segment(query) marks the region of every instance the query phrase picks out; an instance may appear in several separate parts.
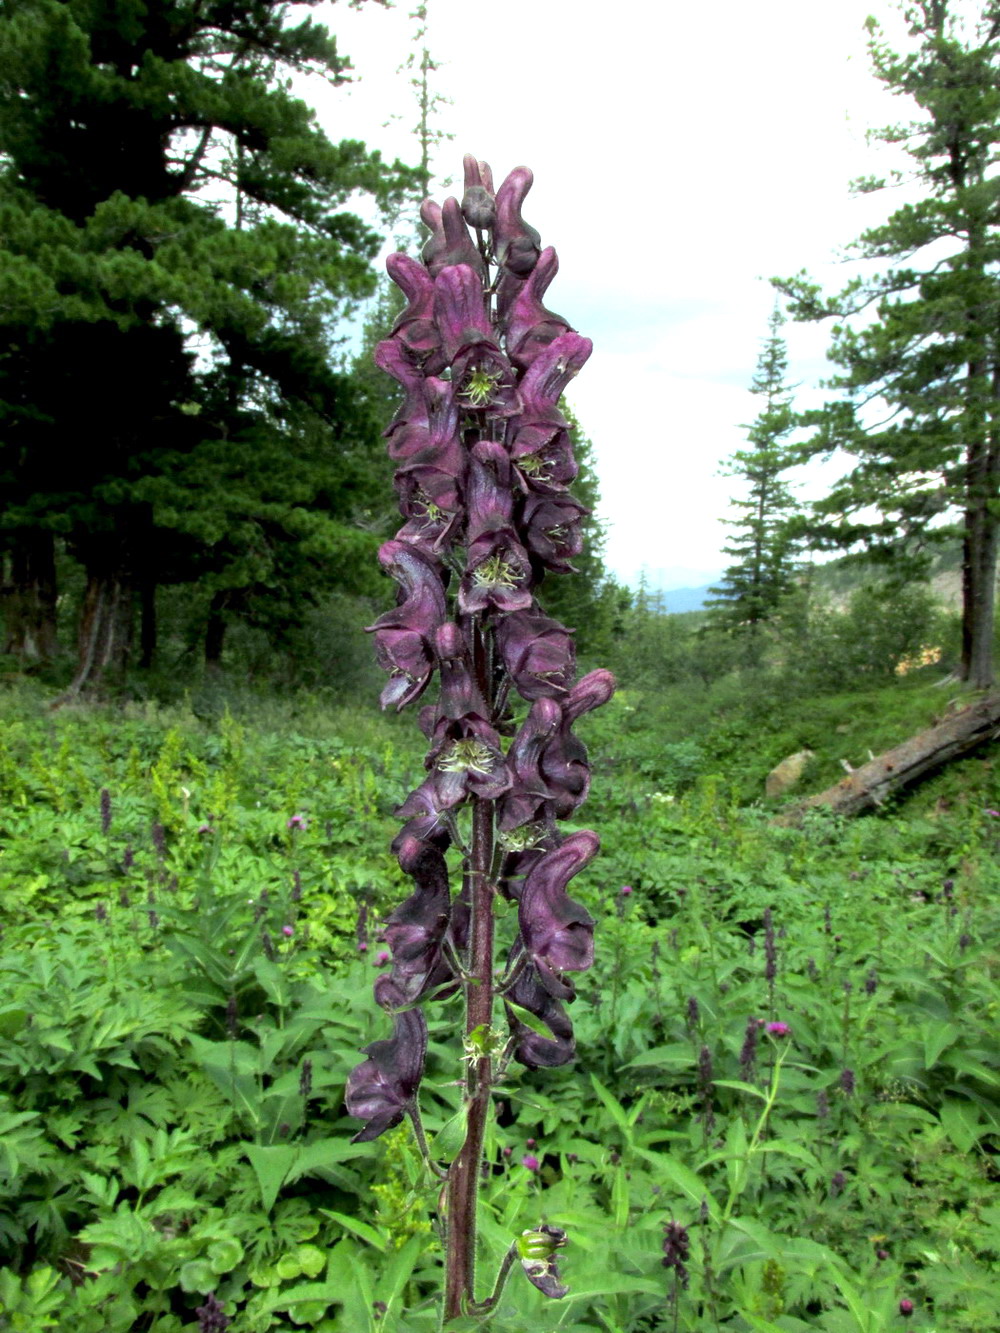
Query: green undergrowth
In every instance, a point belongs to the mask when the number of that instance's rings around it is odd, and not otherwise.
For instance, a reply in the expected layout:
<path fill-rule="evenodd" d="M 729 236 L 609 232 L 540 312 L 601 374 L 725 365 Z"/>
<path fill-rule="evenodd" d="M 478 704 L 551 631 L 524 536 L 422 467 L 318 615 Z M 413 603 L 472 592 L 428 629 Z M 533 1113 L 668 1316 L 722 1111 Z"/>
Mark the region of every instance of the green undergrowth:
<path fill-rule="evenodd" d="M 760 794 L 767 769 L 795 748 L 817 751 L 805 791 L 926 724 L 949 700 L 928 683 L 909 681 L 879 691 L 800 702 L 767 700 L 690 699 L 691 726 L 664 722 L 667 702 L 626 690 L 584 729 L 597 763 L 583 822 L 601 831 L 603 853 L 571 887 L 597 919 L 597 960 L 572 1007 L 579 1057 L 567 1069 L 512 1072 L 497 1092 L 482 1193 L 481 1293 L 515 1234 L 545 1220 L 570 1234 L 560 1267 L 571 1294 L 551 1303 L 515 1273 L 487 1327 L 654 1333 L 694 1330 L 866 1333 L 905 1329 L 971 1333 L 1000 1326 L 1000 1051 L 995 1040 L 999 1004 L 1000 796 L 990 754 L 953 766 L 877 815 L 847 822 L 817 813 L 799 829 L 778 828 Z M 239 1333 L 299 1328 L 335 1333 L 433 1333 L 439 1280 L 438 1193 L 403 1127 L 372 1144 L 351 1144 L 357 1124 L 343 1113 L 343 1083 L 362 1046 L 388 1032 L 369 992 L 381 962 L 377 922 L 408 890 L 386 848 L 399 824 L 391 813 L 421 772 L 415 726 L 304 696 L 45 712 L 40 694 L 6 695 L 0 762 L 0 1329 L 175 1333 L 196 1328 L 210 1293 Z M 448 1159 L 460 1136 L 455 1036 L 461 1021 L 457 998 L 428 1006 L 431 1039 L 422 1096 L 432 1149 Z M 686 1248 L 663 1252 L 667 1224 L 683 1229 Z"/>

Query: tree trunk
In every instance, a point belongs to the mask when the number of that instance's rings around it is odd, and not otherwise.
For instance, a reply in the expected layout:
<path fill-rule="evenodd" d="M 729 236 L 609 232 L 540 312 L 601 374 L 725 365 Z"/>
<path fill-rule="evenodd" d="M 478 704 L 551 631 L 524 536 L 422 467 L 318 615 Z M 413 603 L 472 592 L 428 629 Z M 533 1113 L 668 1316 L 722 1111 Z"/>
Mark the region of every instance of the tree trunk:
<path fill-rule="evenodd" d="M 822 807 L 843 815 L 854 815 L 878 806 L 890 795 L 915 782 L 937 767 L 966 755 L 976 748 L 1000 737 L 1000 693 L 995 692 L 914 736 L 855 770 L 834 786 L 795 805 L 776 817 L 775 824 L 798 825 L 807 810 Z"/>
<path fill-rule="evenodd" d="M 122 567 L 117 564 L 113 566 L 90 566 L 87 570 L 87 582 L 77 636 L 78 664 L 76 674 L 64 693 L 55 700 L 52 706 L 58 707 L 81 696 L 96 693 L 105 680 L 108 670 L 117 671 L 123 681 L 132 638 L 133 590 L 131 581 Z"/>
<path fill-rule="evenodd" d="M 147 571 L 141 578 L 139 591 L 140 603 L 140 653 L 139 666 L 143 669 L 151 668 L 155 659 L 158 629 L 156 615 L 156 584 L 154 579 Z"/>
<path fill-rule="evenodd" d="M 1000 489 L 1000 448 L 991 442 L 970 446 L 967 458 L 967 503 L 964 520 L 963 557 L 962 676 L 975 689 L 989 689 L 993 682 L 993 651 L 998 543 L 998 518 L 993 511 Z"/>
<path fill-rule="evenodd" d="M 214 593 L 210 604 L 208 621 L 205 629 L 204 652 L 205 667 L 211 672 L 218 672 L 221 668 L 221 661 L 226 629 L 224 611 L 229 599 L 229 591 L 222 590 Z"/>
<path fill-rule="evenodd" d="M 52 660 L 57 651 L 57 636 L 56 607 L 57 603 L 54 540 L 51 532 L 28 529 L 18 533 L 11 555 L 11 581 L 4 589 L 5 635 L 3 651 L 20 659 L 22 665 L 39 664 Z"/>

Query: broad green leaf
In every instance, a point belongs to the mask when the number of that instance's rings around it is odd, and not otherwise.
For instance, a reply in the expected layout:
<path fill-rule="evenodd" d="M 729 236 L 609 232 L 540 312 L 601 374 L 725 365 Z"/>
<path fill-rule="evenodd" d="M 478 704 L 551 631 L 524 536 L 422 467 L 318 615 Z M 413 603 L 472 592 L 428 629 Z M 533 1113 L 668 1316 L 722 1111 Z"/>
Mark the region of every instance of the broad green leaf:
<path fill-rule="evenodd" d="M 734 1089 L 759 1099 L 763 1101 L 767 1101 L 767 1094 L 760 1089 L 748 1083 L 737 1080 L 729 1080 L 713 1079 L 713 1086 Z"/>
<path fill-rule="evenodd" d="M 318 1208 L 319 1212 L 337 1222 L 346 1230 L 354 1234 L 381 1252 L 385 1251 L 388 1242 L 372 1227 L 366 1223 L 335 1211 L 324 1208 Z"/>
<path fill-rule="evenodd" d="M 271 1211 L 281 1187 L 285 1181 L 298 1155 L 299 1149 L 292 1145 L 275 1145 L 265 1146 L 246 1144 L 244 1150 L 256 1174 L 261 1194 L 262 1204 L 266 1213 Z"/>

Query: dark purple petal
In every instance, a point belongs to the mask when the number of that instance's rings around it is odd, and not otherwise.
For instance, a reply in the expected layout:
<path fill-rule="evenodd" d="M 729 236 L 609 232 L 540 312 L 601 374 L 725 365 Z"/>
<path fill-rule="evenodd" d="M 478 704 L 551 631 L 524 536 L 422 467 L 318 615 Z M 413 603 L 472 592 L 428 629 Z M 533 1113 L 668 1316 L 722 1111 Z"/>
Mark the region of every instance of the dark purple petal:
<path fill-rule="evenodd" d="M 541 762 L 545 749 L 556 735 L 562 722 L 562 713 L 558 704 L 551 698 L 540 698 L 533 705 L 511 744 L 506 759 L 513 778 L 511 789 L 501 798 L 498 808 L 499 827 L 505 833 L 537 820 L 543 816 L 546 802 L 552 801 L 558 793 L 549 787 L 542 774 Z"/>
<path fill-rule="evenodd" d="M 401 252 L 387 257 L 386 266 L 392 281 L 403 291 L 408 301 L 407 307 L 397 318 L 393 326 L 393 335 L 404 347 L 409 358 L 427 374 L 437 374 L 448 363 L 441 350 L 441 340 L 434 318 L 434 293 L 433 280 L 424 265 Z"/>
<path fill-rule="evenodd" d="M 558 622 L 538 612 L 520 611 L 506 617 L 497 628 L 497 641 L 500 654 L 518 692 L 523 698 L 531 700 L 564 695 L 569 687 L 575 666 L 575 650 L 571 632 Z"/>
<path fill-rule="evenodd" d="M 600 845 L 597 835 L 589 830 L 582 830 L 568 836 L 559 847 L 545 853 L 526 875 L 518 905 L 520 933 L 530 959 L 537 970 L 542 986 L 557 998 L 570 998 L 574 991 L 560 978 L 562 972 L 586 970 L 593 962 L 593 920 L 585 908 L 567 897 L 566 889 L 567 882 L 596 855 Z"/>
<path fill-rule="evenodd" d="M 495 222 L 496 211 L 491 170 L 487 163 L 479 161 L 470 154 L 466 154 L 463 159 L 464 171 L 464 193 L 461 206 L 463 216 L 470 226 L 483 230 L 491 228 Z"/>
<path fill-rule="evenodd" d="M 416 1092 L 422 1076 L 427 1043 L 427 1027 L 422 1011 L 417 1007 L 393 1014 L 393 1035 L 390 1039 L 377 1041 L 364 1048 L 367 1059 L 351 1071 L 347 1082 L 345 1105 L 349 1114 L 367 1123 L 351 1142 L 371 1141 L 403 1120 L 408 1104 Z M 375 983 L 375 998 L 379 1004 L 390 1010 L 406 1002 L 406 997 L 389 975 L 381 975 Z"/>
<path fill-rule="evenodd" d="M 616 687 L 616 681 L 614 675 L 606 669 L 597 669 L 584 676 L 575 683 L 562 703 L 563 715 L 566 722 L 570 724 L 586 713 L 606 704 L 614 694 Z"/>
<path fill-rule="evenodd" d="M 528 368 L 543 349 L 564 333 L 571 331 L 568 323 L 563 317 L 548 310 L 542 303 L 542 297 L 558 271 L 558 261 L 555 250 L 550 247 L 543 251 L 534 269 L 511 300 L 504 320 L 506 349 L 512 362 L 520 369 Z"/>
<path fill-rule="evenodd" d="M 391 702 L 400 708 L 417 697 L 426 686 L 434 667 L 433 641 L 436 631 L 446 618 L 445 594 L 440 574 L 434 563 L 411 545 L 398 541 L 385 542 L 379 552 L 380 564 L 400 583 L 397 606 L 380 617 L 368 630 L 376 635 L 376 655 L 380 665 L 394 676 L 383 694 L 383 707 Z"/>
<path fill-rule="evenodd" d="M 415 395 L 408 399 L 409 416 L 405 421 L 399 416 L 387 434 L 389 456 L 395 460 L 403 460 L 430 449 L 448 447 L 452 442 L 459 443 L 459 409 L 454 400 L 452 383 L 433 377 L 428 377 L 422 381 L 420 399 Z"/>
<path fill-rule="evenodd" d="M 482 283 L 477 273 L 467 265 L 463 264 L 443 269 L 435 280 L 434 310 L 441 341 L 449 363 L 453 362 L 460 352 L 485 343 L 494 351 L 498 350 L 486 310 Z"/>
<path fill-rule="evenodd" d="M 401 868 L 415 879 L 415 891 L 389 917 L 381 935 L 392 952 L 393 967 L 391 976 L 408 1002 L 420 998 L 440 966 L 443 941 L 450 920 L 450 897 L 448 871 L 443 852 L 431 844 L 409 837 L 402 840 L 398 853 Z"/>
<path fill-rule="evenodd" d="M 511 171 L 496 192 L 496 221 L 494 229 L 494 249 L 497 262 L 511 273 L 524 278 L 531 272 L 538 260 L 540 252 L 540 237 L 538 232 L 523 221 L 521 214 L 523 202 L 533 182 L 533 174 L 529 168 L 521 166 Z"/>
<path fill-rule="evenodd" d="M 575 1051 L 572 1023 L 562 1006 L 541 984 L 534 968 L 528 964 L 502 998 L 511 1001 L 535 1016 L 551 1031 L 551 1038 L 546 1038 L 521 1021 L 507 1004 L 506 1012 L 511 1034 L 515 1039 L 514 1058 L 530 1069 L 562 1066 L 573 1059 Z"/>
<path fill-rule="evenodd" d="M 429 199 L 424 201 L 420 209 L 421 219 L 432 233 L 422 248 L 422 258 L 432 277 L 436 277 L 445 267 L 456 265 L 468 265 L 481 275 L 485 273 L 485 267 L 480 253 L 467 228 L 457 199 L 449 196 L 442 207 Z"/>
<path fill-rule="evenodd" d="M 545 570 L 557 573 L 575 572 L 569 561 L 583 550 L 582 520 L 590 512 L 571 496 L 565 493 L 530 493 L 524 505 L 520 524 L 527 550 Z"/>

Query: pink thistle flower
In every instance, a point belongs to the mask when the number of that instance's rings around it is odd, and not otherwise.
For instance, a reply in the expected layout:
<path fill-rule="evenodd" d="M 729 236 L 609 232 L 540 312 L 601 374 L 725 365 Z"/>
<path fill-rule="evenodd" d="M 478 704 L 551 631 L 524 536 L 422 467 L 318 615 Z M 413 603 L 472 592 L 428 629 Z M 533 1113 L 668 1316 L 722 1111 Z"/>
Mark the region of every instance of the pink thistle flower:
<path fill-rule="evenodd" d="M 629 885 L 623 885 L 620 890 L 620 896 L 624 897 L 629 896 L 634 892 L 633 887 Z"/>
<path fill-rule="evenodd" d="M 197 835 L 203 835 L 212 834 L 214 830 L 212 825 L 208 823 L 202 823 L 197 830 Z"/>
<path fill-rule="evenodd" d="M 534 1172 L 539 1169 L 539 1159 L 533 1155 L 529 1154 L 522 1157 L 522 1165 L 529 1171 Z"/>
<path fill-rule="evenodd" d="M 282 927 L 282 934 L 286 937 L 292 937 L 294 934 L 294 929 L 292 925 L 289 924 Z"/>
<path fill-rule="evenodd" d="M 899 1301 L 899 1311 L 901 1315 L 908 1316 L 912 1314 L 915 1308 L 912 1300 L 904 1297 Z"/>
<path fill-rule="evenodd" d="M 290 830 L 305 830 L 308 826 L 308 821 L 302 814 L 296 813 L 288 819 L 286 827 Z"/>
<path fill-rule="evenodd" d="M 358 944 L 358 949 L 359 953 L 365 953 L 368 949 L 368 944 L 363 941 Z"/>
<path fill-rule="evenodd" d="M 374 963 L 375 966 L 382 966 L 389 962 L 391 956 L 389 952 L 390 951 L 382 950 L 375 956 Z"/>
<path fill-rule="evenodd" d="M 775 1021 L 765 1023 L 765 1030 L 770 1034 L 777 1036 L 789 1036 L 791 1033 L 791 1028 L 788 1023 L 781 1021 Z"/>

